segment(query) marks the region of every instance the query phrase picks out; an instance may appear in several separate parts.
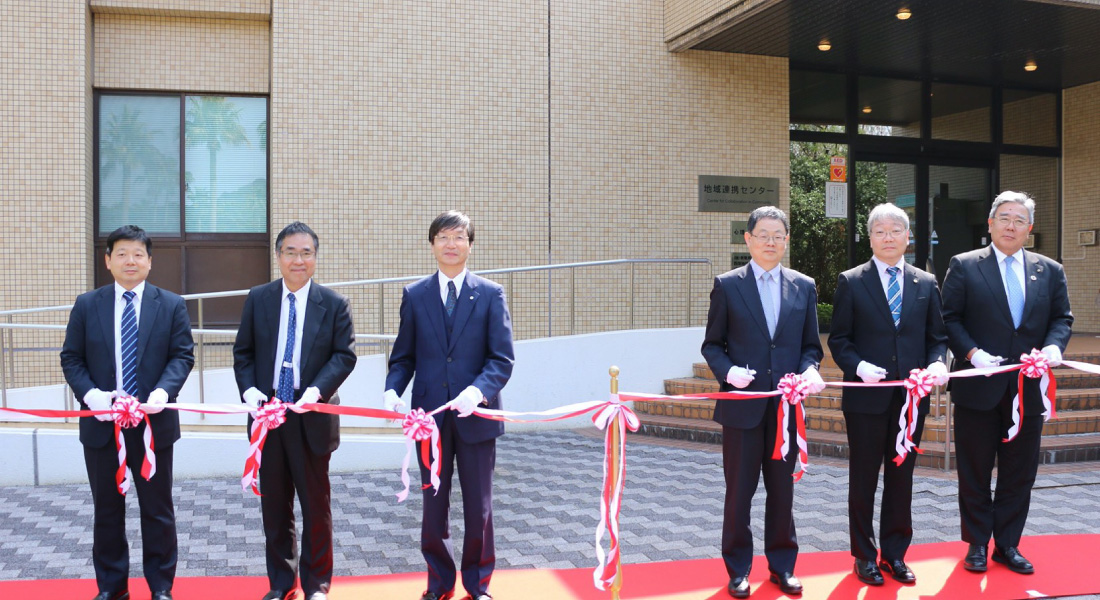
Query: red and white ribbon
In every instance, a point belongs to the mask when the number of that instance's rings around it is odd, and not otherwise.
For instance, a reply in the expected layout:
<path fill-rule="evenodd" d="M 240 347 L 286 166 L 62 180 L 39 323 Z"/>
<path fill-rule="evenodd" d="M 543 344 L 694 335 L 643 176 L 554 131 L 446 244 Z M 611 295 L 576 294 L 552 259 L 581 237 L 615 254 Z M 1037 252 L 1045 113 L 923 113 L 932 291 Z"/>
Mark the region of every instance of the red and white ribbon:
<path fill-rule="evenodd" d="M 904 381 L 904 385 L 907 390 L 905 401 L 899 415 L 899 431 L 896 438 L 895 447 L 897 455 L 892 461 L 900 467 L 911 450 L 922 453 L 913 440 L 918 421 L 920 401 L 929 394 L 934 386 L 935 377 L 926 369 L 912 369 L 908 378 Z"/>
<path fill-rule="evenodd" d="M 1012 416 L 1012 423 L 1007 432 L 1007 436 L 1002 441 L 1006 443 L 1016 439 L 1024 416 L 1024 405 L 1022 397 L 1024 386 L 1024 378 L 1040 379 L 1039 385 L 1044 411 L 1044 421 L 1057 417 L 1055 405 L 1056 389 L 1056 381 L 1052 375 L 1047 357 L 1039 349 L 1034 349 L 1028 354 L 1022 354 L 1020 358 L 1020 368 L 1017 379 L 1017 393 L 1013 397 L 1011 410 Z"/>
<path fill-rule="evenodd" d="M 777 417 L 777 426 L 776 439 L 772 456 L 772 460 L 785 460 L 790 446 L 788 426 L 790 417 L 790 405 L 795 406 L 796 426 L 796 443 L 798 447 L 798 468 L 792 475 L 795 482 L 799 481 L 805 472 L 808 465 L 808 445 L 806 435 L 805 416 L 803 401 L 809 394 L 810 385 L 808 380 L 800 374 L 794 373 L 788 373 L 781 378 L 778 389 L 782 396 Z"/>
<path fill-rule="evenodd" d="M 593 416 L 593 421 L 597 428 L 605 431 L 605 453 L 603 482 L 600 508 L 601 512 L 595 535 L 597 565 L 593 572 L 594 583 L 597 589 L 606 590 L 613 584 L 618 573 L 620 548 L 619 541 L 619 522 L 624 484 L 626 458 L 625 453 L 626 430 L 636 432 L 641 424 L 635 412 L 629 407 L 621 403 L 617 394 L 611 394 L 609 400 L 601 406 Z M 619 459 L 618 464 L 612 464 L 613 437 L 617 438 Z M 602 541 L 606 532 L 609 539 L 608 552 L 604 552 Z M 618 435 L 613 436 L 614 427 L 618 427 Z M 614 481 L 610 476 L 615 473 Z"/>
<path fill-rule="evenodd" d="M 403 489 L 396 495 L 399 502 L 403 502 L 407 497 L 409 492 L 410 482 L 408 471 L 412 456 L 415 456 L 416 442 L 428 442 L 421 445 L 423 463 L 429 469 L 431 486 L 437 493 L 440 485 L 440 469 L 441 438 L 433 416 L 420 408 L 416 408 L 405 414 L 402 423 L 402 432 L 405 437 L 406 453 L 402 463 L 401 478 Z M 430 447 L 431 456 L 430 463 L 428 456 Z"/>
<path fill-rule="evenodd" d="M 255 495 L 261 495 L 258 484 L 259 478 L 259 471 L 262 460 L 262 452 L 268 432 L 281 426 L 286 420 L 287 403 L 276 400 L 263 405 L 254 411 L 250 439 L 250 445 L 241 482 L 244 490 L 251 489 Z"/>
<path fill-rule="evenodd" d="M 125 495 L 130 488 L 132 476 L 131 471 L 127 465 L 127 450 L 122 430 L 134 428 L 144 421 L 146 425 L 143 435 L 144 455 L 141 472 L 142 477 L 148 481 L 155 475 L 156 467 L 152 430 L 146 414 L 141 407 L 141 403 L 134 397 L 127 395 L 121 395 L 113 402 L 111 414 L 114 422 L 116 449 L 118 454 L 119 466 L 116 472 L 116 487 L 121 495 Z"/>

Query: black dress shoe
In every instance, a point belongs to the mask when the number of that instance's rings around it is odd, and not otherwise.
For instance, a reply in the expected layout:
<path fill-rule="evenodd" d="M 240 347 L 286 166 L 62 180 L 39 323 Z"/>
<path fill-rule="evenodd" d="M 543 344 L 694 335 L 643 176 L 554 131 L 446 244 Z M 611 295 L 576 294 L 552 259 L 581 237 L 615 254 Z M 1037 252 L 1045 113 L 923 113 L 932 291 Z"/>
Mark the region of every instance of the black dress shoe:
<path fill-rule="evenodd" d="M 159 591 L 153 592 L 151 600 L 174 600 L 170 591 L 164 590 L 166 591 Z"/>
<path fill-rule="evenodd" d="M 261 600 L 293 600 L 298 597 L 295 590 L 291 590 L 287 591 L 274 589 L 268 592 Z"/>
<path fill-rule="evenodd" d="M 729 582 L 727 590 L 731 597 L 743 599 L 750 596 L 751 590 L 747 576 L 735 576 Z"/>
<path fill-rule="evenodd" d="M 1011 570 L 1017 573 L 1024 574 L 1034 574 L 1034 566 L 1019 552 L 1017 547 L 1003 547 L 996 546 L 993 555 L 993 561 L 1004 564 Z"/>
<path fill-rule="evenodd" d="M 891 560 L 893 561 L 881 560 L 880 565 L 881 570 L 892 575 L 892 578 L 904 584 L 916 584 L 916 577 L 912 570 L 901 560 Z"/>
<path fill-rule="evenodd" d="M 863 583 L 874 586 L 880 586 L 884 584 L 884 578 L 877 565 L 873 560 L 864 560 L 856 558 L 853 569 L 858 579 Z"/>
<path fill-rule="evenodd" d="M 110 592 L 101 592 L 92 599 L 94 600 L 129 600 L 130 595 L 126 589 L 122 591 Z"/>
<path fill-rule="evenodd" d="M 976 572 L 985 572 L 987 569 L 987 547 L 984 545 L 970 544 L 968 551 L 964 560 L 964 568 L 969 571 Z"/>
<path fill-rule="evenodd" d="M 777 584 L 782 592 L 788 595 L 801 595 L 803 591 L 803 587 L 799 579 L 791 572 L 777 573 L 771 570 L 770 575 L 770 581 Z"/>
<path fill-rule="evenodd" d="M 419 600 L 448 600 L 452 598 L 454 594 L 453 591 L 440 594 L 434 593 L 435 592 L 425 591 Z"/>

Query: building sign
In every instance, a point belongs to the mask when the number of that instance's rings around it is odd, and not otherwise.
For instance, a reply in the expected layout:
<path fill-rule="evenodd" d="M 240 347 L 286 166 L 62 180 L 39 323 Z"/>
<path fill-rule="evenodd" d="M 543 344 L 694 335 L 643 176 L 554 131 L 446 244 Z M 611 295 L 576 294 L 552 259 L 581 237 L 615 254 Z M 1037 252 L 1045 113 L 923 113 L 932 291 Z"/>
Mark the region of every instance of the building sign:
<path fill-rule="evenodd" d="M 825 183 L 825 216 L 828 218 L 847 218 L 848 206 L 847 183 L 830 181 Z"/>
<path fill-rule="evenodd" d="M 751 254 L 748 252 L 731 252 L 731 269 L 735 269 L 748 263 L 751 259 Z"/>
<path fill-rule="evenodd" d="M 699 175 L 698 183 L 699 212 L 750 212 L 758 207 L 768 205 L 779 206 L 779 178 L 713 176 Z"/>
<path fill-rule="evenodd" d="M 748 220 L 743 220 L 741 221 L 731 221 L 731 244 L 745 244 L 744 235 L 748 230 Z"/>
<path fill-rule="evenodd" d="M 832 156 L 830 164 L 830 177 L 829 181 L 834 182 L 846 182 L 846 175 L 847 171 L 846 166 L 846 158 L 838 156 Z"/>

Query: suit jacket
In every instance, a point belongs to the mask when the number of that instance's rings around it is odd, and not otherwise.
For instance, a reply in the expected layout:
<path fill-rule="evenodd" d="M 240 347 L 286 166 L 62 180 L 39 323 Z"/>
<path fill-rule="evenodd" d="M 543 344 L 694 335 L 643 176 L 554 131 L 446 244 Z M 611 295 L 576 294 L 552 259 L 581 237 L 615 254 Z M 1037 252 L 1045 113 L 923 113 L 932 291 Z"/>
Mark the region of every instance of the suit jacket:
<path fill-rule="evenodd" d="M 175 401 L 194 364 L 193 343 L 188 312 L 183 297 L 147 283 L 141 301 L 138 329 L 137 368 L 138 399 L 144 403 L 152 391 L 160 387 L 168 393 L 170 403 Z M 104 391 L 115 391 L 116 382 L 114 312 L 115 308 L 114 282 L 78 296 L 70 315 L 60 359 L 66 381 L 83 407 L 84 395 L 94 387 Z M 157 448 L 169 446 L 180 438 L 179 416 L 175 410 L 148 415 Z M 113 423 L 100 421 L 92 417 L 82 417 L 79 424 L 81 442 L 87 447 L 102 448 L 113 441 Z"/>
<path fill-rule="evenodd" d="M 435 273 L 404 288 L 400 310 L 401 320 L 398 335 L 391 352 L 386 387 L 402 395 L 413 376 L 412 407 L 430 411 L 452 400 L 468 386 L 476 386 L 488 400 L 487 408 L 502 409 L 501 390 L 509 380 L 514 362 L 511 321 L 503 289 L 497 284 L 467 271 L 455 310 L 453 330 L 448 341 L 438 277 Z M 476 443 L 498 437 L 504 433 L 504 423 L 478 418 L 456 418 L 456 425 L 460 438 L 466 443 Z M 442 414 L 436 416 L 437 424 L 441 424 Z"/>
<path fill-rule="evenodd" d="M 1020 355 L 1054 344 L 1064 351 L 1070 337 L 1073 318 L 1070 308 L 1066 278 L 1062 266 L 1048 257 L 1024 251 L 1025 282 L 1025 303 L 1019 328 L 1014 327 L 996 256 L 991 246 L 953 256 L 943 284 L 943 316 L 951 348 L 955 355 L 953 369 L 957 370 L 972 367 L 965 354 L 976 347 L 1007 360 L 1002 364 L 1019 363 Z M 961 378 L 951 381 L 952 402 L 969 408 L 987 411 L 995 407 L 1008 390 L 1016 391 L 1017 372 L 1013 372 L 989 377 Z M 1040 414 L 1042 410 L 1038 379 L 1025 379 L 1025 414 Z"/>
<path fill-rule="evenodd" d="M 812 279 L 792 269 L 781 268 L 781 301 L 774 339 L 769 334 L 755 278 L 749 264 L 716 277 L 711 294 L 707 325 L 701 351 L 718 381 L 722 391 L 737 391 L 725 381 L 729 368 L 735 365 L 756 370 L 756 376 L 744 391 L 773 391 L 786 373 L 800 373 L 811 366 L 817 367 L 823 355 L 818 331 L 816 286 Z M 764 415 L 770 400 L 764 399 L 716 402 L 713 420 L 723 425 L 741 429 L 757 427 Z"/>
<path fill-rule="evenodd" d="M 353 349 L 354 333 L 349 302 L 345 297 L 330 289 L 313 282 L 310 286 L 301 343 L 299 396 L 307 387 L 318 387 L 322 402 L 339 404 L 338 389 L 354 368 L 357 359 Z M 282 293 L 282 278 L 252 288 L 247 296 L 236 340 L 233 348 L 235 377 L 241 394 L 251 386 L 266 394 L 271 394 L 277 383 L 273 376 L 277 357 L 284 349 L 278 347 Z M 306 437 L 313 454 L 329 454 L 339 446 L 339 416 L 309 412 L 301 415 Z"/>
<path fill-rule="evenodd" d="M 900 327 L 895 328 L 893 318 L 877 267 L 872 259 L 868 263 L 840 273 L 835 294 L 831 331 L 828 343 L 834 359 L 843 372 L 845 381 L 861 381 L 855 374 L 860 361 L 866 361 L 887 370 L 885 380 L 905 379 L 912 369 L 923 368 L 936 361 L 946 361 L 947 337 L 941 313 L 941 300 L 935 277 L 906 263 L 901 274 L 902 302 Z M 884 414 L 897 388 L 843 388 L 842 409 L 846 411 L 868 414 Z M 920 413 L 927 414 L 929 402 L 921 402 Z"/>

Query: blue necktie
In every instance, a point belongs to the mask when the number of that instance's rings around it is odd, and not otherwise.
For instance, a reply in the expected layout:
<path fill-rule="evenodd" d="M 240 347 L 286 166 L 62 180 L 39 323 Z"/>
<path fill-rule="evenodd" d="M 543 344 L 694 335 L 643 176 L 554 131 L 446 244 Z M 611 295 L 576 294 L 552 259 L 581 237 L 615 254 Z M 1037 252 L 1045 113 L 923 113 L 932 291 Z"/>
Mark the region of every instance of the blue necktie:
<path fill-rule="evenodd" d="M 761 278 L 760 292 L 762 307 L 764 312 L 769 333 L 770 336 L 774 337 L 776 326 L 776 318 L 770 284 L 771 278 L 771 273 L 765 272 Z"/>
<path fill-rule="evenodd" d="M 296 299 L 293 293 L 289 293 L 287 297 L 289 305 L 286 343 L 276 396 L 284 402 L 293 402 L 294 388 L 294 379 L 293 362 L 296 332 Z"/>
<path fill-rule="evenodd" d="M 893 318 L 894 324 L 896 329 L 900 328 L 901 304 L 901 294 L 900 285 L 898 279 L 899 267 L 890 266 L 886 270 L 890 277 L 888 284 L 888 302 Z"/>
<path fill-rule="evenodd" d="M 1014 256 L 1007 256 L 1004 261 L 1007 296 L 1014 327 L 1018 328 L 1020 324 L 1025 301 L 1023 291 L 1020 282 L 1013 269 L 1014 260 Z"/>
<path fill-rule="evenodd" d="M 455 308 L 457 301 L 456 287 L 453 280 L 448 282 L 448 293 L 445 308 L 447 316 L 451 316 Z"/>
<path fill-rule="evenodd" d="M 122 296 L 126 302 L 122 315 L 120 327 L 123 391 L 132 396 L 136 396 L 138 392 L 136 368 L 137 362 L 137 353 L 138 331 L 135 308 L 133 302 L 136 295 L 134 291 L 125 291 Z"/>

